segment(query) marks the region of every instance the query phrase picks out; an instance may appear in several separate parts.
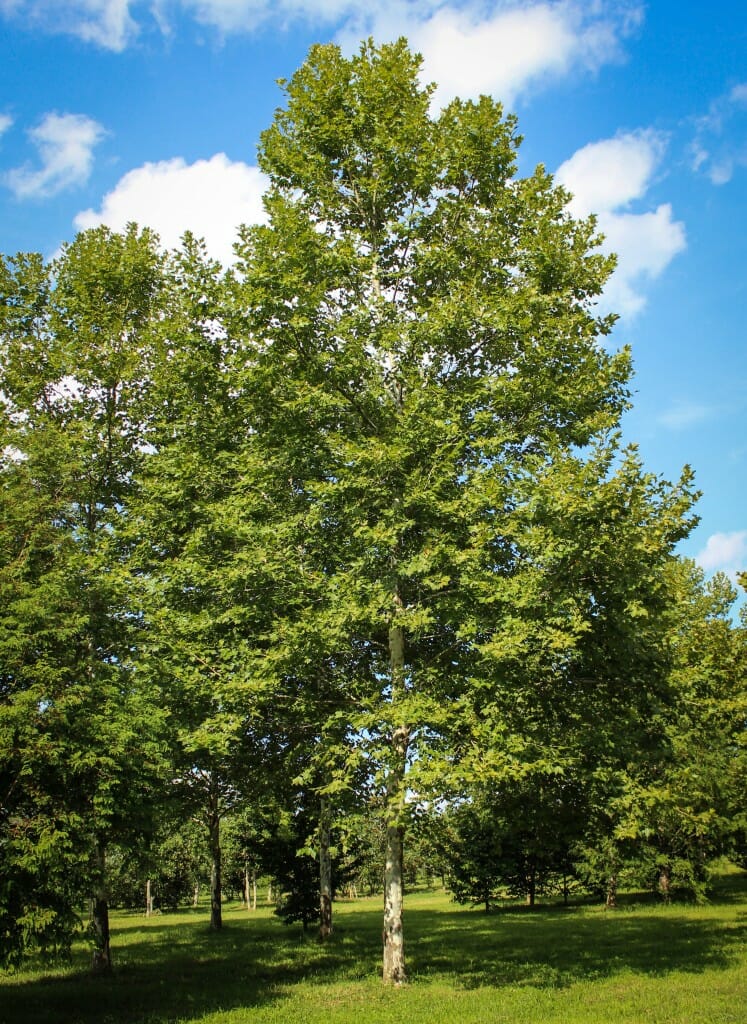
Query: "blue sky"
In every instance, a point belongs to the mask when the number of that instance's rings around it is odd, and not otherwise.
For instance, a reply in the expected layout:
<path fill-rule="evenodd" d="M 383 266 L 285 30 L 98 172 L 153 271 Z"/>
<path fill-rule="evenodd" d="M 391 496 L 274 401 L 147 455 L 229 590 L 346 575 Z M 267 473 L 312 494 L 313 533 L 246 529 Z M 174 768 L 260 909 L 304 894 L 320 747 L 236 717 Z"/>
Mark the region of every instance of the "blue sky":
<path fill-rule="evenodd" d="M 621 315 L 613 340 L 632 345 L 636 369 L 634 410 L 624 418 L 625 439 L 639 443 L 647 468 L 672 480 L 688 462 L 703 493 L 700 525 L 681 549 L 710 571 L 747 569 L 747 347 L 744 340 L 747 290 L 747 4 L 726 0 L 716 5 L 655 0 L 647 5 L 631 0 L 517 0 L 465 3 L 431 0 L 385 0 L 378 5 L 337 0 L 131 0 L 0 0 L 0 251 L 35 250 L 50 255 L 79 229 L 104 221 L 117 230 L 130 219 L 152 226 L 172 245 L 186 227 L 205 237 L 215 256 L 229 259 L 235 224 L 260 218 L 262 179 L 255 166 L 256 142 L 282 98 L 275 80 L 292 75 L 313 42 L 335 40 L 350 52 L 368 34 L 381 41 L 405 34 L 424 57 L 426 78 L 439 82 L 439 99 L 492 93 L 520 117 L 522 172 L 542 162 L 574 193 L 573 210 L 596 213 L 620 264 L 602 301 Z"/>

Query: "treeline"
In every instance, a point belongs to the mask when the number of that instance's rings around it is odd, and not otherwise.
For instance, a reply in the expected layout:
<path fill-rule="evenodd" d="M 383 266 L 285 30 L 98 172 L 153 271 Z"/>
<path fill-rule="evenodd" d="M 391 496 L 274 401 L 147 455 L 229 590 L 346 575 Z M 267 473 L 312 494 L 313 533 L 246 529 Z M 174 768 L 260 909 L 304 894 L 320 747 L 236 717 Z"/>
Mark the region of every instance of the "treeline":
<path fill-rule="evenodd" d="M 630 354 L 607 344 L 615 318 L 600 316 L 594 305 L 614 262 L 599 253 L 595 222 L 570 219 L 566 195 L 543 169 L 518 176 L 516 121 L 487 97 L 434 111 L 416 59 L 402 41 L 345 59 L 335 47 L 317 47 L 285 88 L 285 104 L 262 137 L 258 162 L 268 177 L 266 225 L 240 229 L 235 267 L 223 269 L 187 234 L 179 251 L 163 254 L 149 230 L 84 231 L 51 262 L 26 253 L 0 261 L 0 859 L 0 943 L 6 963 L 35 948 L 65 949 L 83 896 L 91 899 L 97 963 L 109 964 L 109 888 L 125 873 L 173 880 L 178 900 L 206 855 L 211 873 L 211 924 L 220 928 L 223 849 L 229 825 L 232 872 L 272 874 L 288 916 L 330 931 L 334 887 L 368 878 L 384 888 L 384 979 L 405 980 L 402 913 L 407 849 L 448 880 L 457 897 L 490 905 L 504 888 L 533 897 L 550 886 L 584 884 L 613 902 L 617 883 L 633 870 L 665 893 L 702 894 L 715 855 L 745 856 L 745 631 L 731 620 L 734 591 L 673 553 L 695 522 L 691 473 L 670 484 L 644 471 L 635 448 L 621 448 L 618 422 L 629 402 Z"/>

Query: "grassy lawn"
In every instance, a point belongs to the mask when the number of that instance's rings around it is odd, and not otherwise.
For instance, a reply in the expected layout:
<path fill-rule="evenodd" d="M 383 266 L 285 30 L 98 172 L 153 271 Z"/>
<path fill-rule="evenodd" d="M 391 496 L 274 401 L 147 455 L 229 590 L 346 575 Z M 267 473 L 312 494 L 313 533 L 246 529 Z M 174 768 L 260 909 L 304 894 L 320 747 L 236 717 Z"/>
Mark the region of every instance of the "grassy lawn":
<path fill-rule="evenodd" d="M 153 917 L 121 913 L 113 915 L 114 973 L 108 978 L 88 974 L 88 953 L 81 944 L 68 968 L 0 976 L 0 1023 L 5 1024 L 186 1024 L 305 1024 L 351 1022 L 355 1024 L 476 1024 L 480 1022 L 519 1024 L 594 1022 L 598 1024 L 747 1024 L 747 873 L 724 875 L 710 905 L 699 907 L 677 904 L 667 907 L 634 899 L 612 913 L 595 906 L 535 909 L 509 906 L 488 916 L 476 909 L 459 908 L 442 893 L 413 893 L 406 901 L 406 938 L 411 985 L 397 991 L 385 989 L 379 980 L 381 901 L 376 899 L 335 904 L 336 935 L 327 947 L 278 922 L 267 909 L 249 914 L 234 904 L 226 907 L 224 931 L 214 934 L 207 929 L 205 909 Z"/>

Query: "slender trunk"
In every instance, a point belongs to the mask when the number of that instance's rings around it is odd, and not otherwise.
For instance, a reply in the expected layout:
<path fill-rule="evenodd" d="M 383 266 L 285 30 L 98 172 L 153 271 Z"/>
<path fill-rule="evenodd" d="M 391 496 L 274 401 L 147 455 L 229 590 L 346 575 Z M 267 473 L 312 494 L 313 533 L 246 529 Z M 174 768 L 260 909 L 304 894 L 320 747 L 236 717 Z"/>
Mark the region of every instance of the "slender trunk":
<path fill-rule="evenodd" d="M 222 926 L 222 894 L 220 828 L 220 818 L 217 797 L 211 795 L 208 824 L 209 828 L 209 842 L 211 862 L 210 894 L 211 902 L 210 929 L 219 930 Z"/>
<path fill-rule="evenodd" d="M 146 917 L 150 917 L 153 912 L 153 905 L 151 884 L 151 880 L 147 878 L 146 885 Z"/>
<path fill-rule="evenodd" d="M 325 940 L 332 934 L 332 867 L 330 853 L 330 832 L 329 809 L 326 800 L 322 799 L 321 803 L 319 823 L 319 860 L 320 882 L 320 926 L 319 933 L 320 939 Z"/>
<path fill-rule="evenodd" d="M 665 903 L 669 903 L 671 900 L 671 866 L 668 864 L 663 866 L 659 875 L 659 891 Z"/>
<path fill-rule="evenodd" d="M 618 879 L 617 874 L 614 872 L 608 876 L 607 883 L 607 888 L 605 904 L 608 909 L 613 909 L 617 907 L 617 895 Z"/>
<path fill-rule="evenodd" d="M 393 729 L 391 741 L 391 763 L 387 786 L 386 827 L 386 851 L 384 885 L 383 960 L 383 981 L 395 985 L 400 985 L 407 981 L 405 965 L 403 921 L 403 860 L 405 776 L 409 729 L 401 723 Z M 392 626 L 389 633 L 389 643 L 392 672 L 392 700 L 394 704 L 403 693 L 405 687 L 404 670 L 404 634 L 401 626 Z M 397 594 L 396 605 L 401 603 Z"/>
<path fill-rule="evenodd" d="M 111 957 L 108 900 L 106 884 L 106 858 L 103 846 L 99 846 L 96 851 L 97 871 L 98 876 L 95 891 L 91 903 L 91 925 L 95 944 L 93 953 L 92 964 L 93 970 L 98 972 L 111 970 L 112 964 Z"/>
<path fill-rule="evenodd" d="M 250 879 L 248 866 L 245 862 L 244 870 L 243 889 L 243 895 L 245 904 L 247 911 L 251 910 L 250 893 Z"/>
<path fill-rule="evenodd" d="M 195 882 L 193 890 L 193 907 L 196 908 L 199 902 L 199 882 Z"/>
<path fill-rule="evenodd" d="M 403 845 L 404 831 L 401 820 L 401 798 L 390 791 L 391 804 L 387 809 L 385 874 L 384 878 L 385 898 L 383 937 L 383 980 L 396 985 L 406 982 L 403 922 L 403 898 L 404 894 L 403 873 Z M 408 734 L 406 728 L 399 727 L 394 731 L 393 740 L 394 755 L 401 755 L 401 769 L 396 773 L 403 777 Z"/>
<path fill-rule="evenodd" d="M 257 879 L 256 870 L 253 870 L 252 875 L 252 909 L 256 911 L 257 907 Z"/>

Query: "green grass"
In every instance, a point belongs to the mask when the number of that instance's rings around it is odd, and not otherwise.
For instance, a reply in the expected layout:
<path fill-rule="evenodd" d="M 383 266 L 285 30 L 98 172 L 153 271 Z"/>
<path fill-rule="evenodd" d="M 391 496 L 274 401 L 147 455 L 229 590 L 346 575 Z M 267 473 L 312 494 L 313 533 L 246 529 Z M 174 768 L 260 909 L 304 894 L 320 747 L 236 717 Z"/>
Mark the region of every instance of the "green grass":
<path fill-rule="evenodd" d="M 326 947 L 275 920 L 268 909 L 248 914 L 236 905 L 226 907 L 224 931 L 209 932 L 204 910 L 152 917 L 120 913 L 113 916 L 115 971 L 108 977 L 91 976 L 85 946 L 77 947 L 70 967 L 52 970 L 37 969 L 0 977 L 0 1023 L 5 1024 L 219 1024 L 405 1024 L 539 1024 L 544 1021 L 559 1024 L 747 1024 L 747 873 L 725 874 L 711 904 L 699 907 L 676 904 L 666 907 L 644 900 L 632 900 L 613 913 L 594 906 L 536 909 L 510 906 L 488 916 L 476 909 L 459 908 L 443 894 L 416 893 L 408 896 L 406 910 L 407 953 L 411 984 L 398 991 L 385 988 L 379 980 L 381 899 L 336 904 L 335 937 Z"/>

